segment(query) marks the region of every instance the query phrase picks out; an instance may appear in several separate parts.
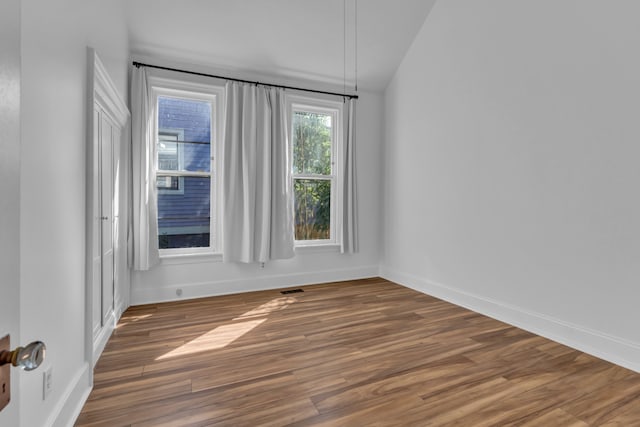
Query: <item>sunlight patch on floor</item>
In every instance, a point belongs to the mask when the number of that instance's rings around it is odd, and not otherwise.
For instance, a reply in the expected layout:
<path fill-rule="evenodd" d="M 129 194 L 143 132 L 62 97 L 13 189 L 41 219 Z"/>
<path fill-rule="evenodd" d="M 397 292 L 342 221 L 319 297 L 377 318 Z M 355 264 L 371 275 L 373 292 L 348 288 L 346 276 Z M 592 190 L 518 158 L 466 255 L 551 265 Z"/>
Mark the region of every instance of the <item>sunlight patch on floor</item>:
<path fill-rule="evenodd" d="M 142 315 L 128 316 L 122 321 L 115 326 L 116 329 L 121 328 L 135 322 L 152 317 L 152 315 L 150 314 L 144 314 L 146 315 Z"/>
<path fill-rule="evenodd" d="M 156 360 L 162 360 L 185 355 L 224 348 L 225 347 L 252 330 L 267 320 L 269 314 L 281 310 L 298 301 L 293 297 L 281 297 L 272 300 L 253 309 L 237 317 L 232 319 L 235 323 L 219 326 L 187 343 L 155 359 Z M 246 320 L 252 318 L 262 317 L 254 320 Z M 240 322 L 235 321 L 244 320 Z"/>
<path fill-rule="evenodd" d="M 157 358 L 156 360 L 161 360 L 195 353 L 223 348 L 261 324 L 268 319 L 264 318 L 244 322 L 236 323 L 220 326 L 181 346 Z"/>
<path fill-rule="evenodd" d="M 283 309 L 297 301 L 294 297 L 281 297 L 270 301 L 233 319 L 234 320 L 239 320 L 254 317 L 264 316 L 269 314 Z"/>

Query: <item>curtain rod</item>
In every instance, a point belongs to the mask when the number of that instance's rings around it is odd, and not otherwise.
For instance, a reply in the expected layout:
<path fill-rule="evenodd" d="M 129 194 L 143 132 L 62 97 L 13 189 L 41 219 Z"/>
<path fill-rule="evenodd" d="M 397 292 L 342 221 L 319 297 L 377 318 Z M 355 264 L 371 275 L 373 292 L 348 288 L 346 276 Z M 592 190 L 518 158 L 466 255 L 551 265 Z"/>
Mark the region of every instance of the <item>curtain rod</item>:
<path fill-rule="evenodd" d="M 264 83 L 257 81 L 252 81 L 204 73 L 180 69 L 173 68 L 141 63 L 133 60 L 133 66 L 138 67 L 145 67 L 177 72 L 201 76 L 216 78 L 233 81 L 253 84 L 285 89 L 297 90 L 307 92 L 345 97 L 352 99 L 358 99 L 358 95 L 352 94 L 347 94 L 303 88 L 281 85 Z"/>

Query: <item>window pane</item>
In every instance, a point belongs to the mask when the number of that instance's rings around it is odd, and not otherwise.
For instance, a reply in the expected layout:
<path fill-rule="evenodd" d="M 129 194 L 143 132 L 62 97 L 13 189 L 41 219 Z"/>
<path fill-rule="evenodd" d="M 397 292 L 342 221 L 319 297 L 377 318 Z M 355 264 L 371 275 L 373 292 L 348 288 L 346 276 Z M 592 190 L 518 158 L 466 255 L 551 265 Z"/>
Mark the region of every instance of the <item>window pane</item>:
<path fill-rule="evenodd" d="M 300 111 L 293 112 L 293 135 L 292 139 L 293 147 L 293 170 L 294 174 L 314 174 L 331 175 L 332 115 Z"/>
<path fill-rule="evenodd" d="M 210 233 L 210 187 L 211 181 L 209 177 L 174 177 L 158 176 L 158 181 L 168 178 L 177 178 L 185 185 L 183 193 L 159 192 L 158 197 L 158 221 L 159 249 L 197 247 L 209 247 Z"/>
<path fill-rule="evenodd" d="M 194 100 L 165 97 L 160 96 L 158 100 L 158 170 L 210 172 L 211 158 L 211 120 L 212 106 L 211 102 Z"/>
<path fill-rule="evenodd" d="M 331 180 L 324 180 L 294 179 L 295 203 L 295 240 L 325 240 L 330 239 L 330 230 L 331 208 L 330 204 Z"/>
<path fill-rule="evenodd" d="M 163 134 L 159 134 L 158 150 L 158 170 L 168 170 L 175 171 L 179 170 L 179 165 L 178 138 L 178 134 Z"/>

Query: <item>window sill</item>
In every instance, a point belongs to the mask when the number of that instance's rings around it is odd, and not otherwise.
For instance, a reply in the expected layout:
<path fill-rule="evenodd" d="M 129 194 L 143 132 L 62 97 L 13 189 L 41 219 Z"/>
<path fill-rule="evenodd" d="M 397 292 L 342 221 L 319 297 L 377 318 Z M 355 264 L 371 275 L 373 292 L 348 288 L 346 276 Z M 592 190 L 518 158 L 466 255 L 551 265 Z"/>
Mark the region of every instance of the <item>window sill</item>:
<path fill-rule="evenodd" d="M 295 253 L 298 254 L 323 253 L 340 253 L 340 245 L 336 244 L 317 244 L 315 245 L 299 245 L 295 247 Z"/>
<path fill-rule="evenodd" d="M 222 262 L 223 258 L 222 253 L 188 253 L 184 254 L 160 254 L 161 265 L 173 265 L 190 264 L 199 263 Z"/>
<path fill-rule="evenodd" d="M 223 261 L 223 257 L 222 253 L 185 253 L 181 254 L 160 254 L 161 265 L 177 265 L 202 263 L 221 262 Z M 340 245 L 336 244 L 321 244 L 319 245 L 302 245 L 296 246 L 294 250 L 297 255 L 324 253 L 340 253 Z"/>

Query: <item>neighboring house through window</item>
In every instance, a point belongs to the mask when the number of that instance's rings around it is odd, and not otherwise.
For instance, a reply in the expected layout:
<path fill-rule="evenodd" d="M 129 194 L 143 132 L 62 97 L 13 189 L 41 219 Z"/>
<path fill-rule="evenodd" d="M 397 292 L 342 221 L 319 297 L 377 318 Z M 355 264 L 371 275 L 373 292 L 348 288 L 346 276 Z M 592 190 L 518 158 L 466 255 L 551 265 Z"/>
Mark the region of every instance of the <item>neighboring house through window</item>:
<path fill-rule="evenodd" d="M 156 122 L 156 168 L 158 235 L 161 254 L 184 254 L 216 251 L 219 239 L 217 223 L 219 204 L 217 198 L 218 168 L 215 160 L 216 144 L 219 138 L 218 129 L 221 118 L 220 109 L 220 87 L 160 80 L 153 85 L 157 113 Z"/>
<path fill-rule="evenodd" d="M 184 134 L 183 129 L 164 129 L 160 128 L 158 132 L 158 141 L 157 146 L 158 162 L 157 171 L 179 171 L 184 170 Z M 157 186 L 159 194 L 184 194 L 184 177 L 167 175 L 165 176 L 157 176 Z"/>

